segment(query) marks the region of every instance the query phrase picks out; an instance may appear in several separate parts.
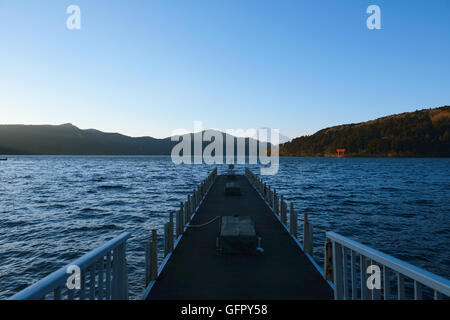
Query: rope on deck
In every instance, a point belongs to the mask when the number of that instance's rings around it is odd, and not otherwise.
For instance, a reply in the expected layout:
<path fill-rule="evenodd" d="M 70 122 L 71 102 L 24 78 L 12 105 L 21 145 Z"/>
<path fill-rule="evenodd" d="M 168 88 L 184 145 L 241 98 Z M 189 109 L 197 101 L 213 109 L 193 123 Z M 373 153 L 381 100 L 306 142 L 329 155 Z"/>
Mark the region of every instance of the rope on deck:
<path fill-rule="evenodd" d="M 221 218 L 221 216 L 218 216 L 216 217 L 210 221 L 206 223 L 199 225 L 188 225 L 187 228 L 201 228 L 213 223 L 217 220 Z"/>

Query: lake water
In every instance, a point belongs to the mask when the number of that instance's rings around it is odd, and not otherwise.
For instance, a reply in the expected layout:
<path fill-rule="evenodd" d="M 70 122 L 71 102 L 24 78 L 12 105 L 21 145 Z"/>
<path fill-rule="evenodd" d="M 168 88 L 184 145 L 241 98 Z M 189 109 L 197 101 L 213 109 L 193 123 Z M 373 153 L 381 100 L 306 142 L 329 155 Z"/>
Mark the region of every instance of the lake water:
<path fill-rule="evenodd" d="M 149 238 L 152 229 L 158 228 L 161 236 L 163 224 L 168 220 L 169 212 L 176 210 L 189 192 L 204 178 L 212 167 L 204 165 L 190 165 L 175 166 L 168 157 L 31 157 L 11 157 L 8 161 L 0 163 L 0 298 L 6 298 L 68 263 L 90 250 L 125 231 L 133 233 L 127 247 L 130 298 L 138 299 L 144 291 L 144 244 Z M 314 228 L 315 260 L 323 266 L 323 247 L 326 231 L 332 230 L 447 278 L 450 270 L 450 159 L 378 159 L 356 158 L 281 158 L 279 174 L 264 178 L 289 201 L 293 201 L 299 215 L 299 230 L 303 219 L 302 213 L 307 211 Z M 219 174 L 227 168 L 223 165 L 219 167 Z M 237 170 L 243 172 L 243 166 L 237 166 Z"/>

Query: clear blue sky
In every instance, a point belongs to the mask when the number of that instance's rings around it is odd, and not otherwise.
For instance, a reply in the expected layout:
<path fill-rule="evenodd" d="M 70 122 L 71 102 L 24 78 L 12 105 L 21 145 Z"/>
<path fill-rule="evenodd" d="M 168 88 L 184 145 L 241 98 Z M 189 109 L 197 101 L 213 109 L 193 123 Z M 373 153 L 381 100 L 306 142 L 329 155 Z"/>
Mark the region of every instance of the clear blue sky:
<path fill-rule="evenodd" d="M 82 128 L 94 128 L 137 136 L 167 137 L 176 128 L 193 129 L 193 120 L 202 120 L 205 127 L 218 129 L 272 127 L 291 137 L 312 133 L 327 126 L 363 121 L 390 114 L 450 104 L 450 0 L 404 1 L 379 1 L 337 0 L 333 1 L 195 0 L 185 1 L 45 0 L 0 0 L 0 123 L 51 124 L 72 123 Z M 82 30 L 70 32 L 66 27 L 66 8 L 72 4 L 80 5 L 82 13 Z M 366 9 L 371 3 L 381 7 L 382 30 L 367 30 L 366 25 Z"/>

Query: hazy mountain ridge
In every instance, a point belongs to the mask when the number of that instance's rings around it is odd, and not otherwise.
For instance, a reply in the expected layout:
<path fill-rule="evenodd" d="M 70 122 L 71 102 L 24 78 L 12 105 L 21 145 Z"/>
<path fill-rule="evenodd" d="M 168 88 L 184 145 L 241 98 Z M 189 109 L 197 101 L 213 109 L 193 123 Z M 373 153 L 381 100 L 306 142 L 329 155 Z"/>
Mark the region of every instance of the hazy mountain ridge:
<path fill-rule="evenodd" d="M 291 141 L 280 146 L 280 155 L 285 156 L 336 156 L 336 149 L 346 149 L 347 156 L 379 156 L 410 157 L 450 157 L 450 142 L 449 138 L 450 124 L 450 106 L 444 106 L 439 108 L 426 109 L 392 115 L 361 123 L 341 125 L 324 129 L 310 136 L 297 137 Z"/>
<path fill-rule="evenodd" d="M 92 129 L 83 130 L 71 124 L 64 124 L 59 126 L 47 125 L 0 125 L 0 154 L 11 155 L 15 154 L 20 155 L 170 155 L 173 147 L 180 142 L 177 141 L 171 141 L 171 137 L 160 139 L 149 137 L 131 137 L 117 133 L 108 133 Z M 222 134 L 225 154 L 225 147 L 226 137 L 233 137 L 235 144 L 235 154 L 237 146 L 237 138 L 215 130 L 206 130 L 216 132 Z M 246 151 L 248 150 L 249 138 L 245 138 Z M 211 143 L 212 142 L 203 142 L 203 148 Z M 193 134 L 191 133 L 191 140 L 193 146 Z"/>

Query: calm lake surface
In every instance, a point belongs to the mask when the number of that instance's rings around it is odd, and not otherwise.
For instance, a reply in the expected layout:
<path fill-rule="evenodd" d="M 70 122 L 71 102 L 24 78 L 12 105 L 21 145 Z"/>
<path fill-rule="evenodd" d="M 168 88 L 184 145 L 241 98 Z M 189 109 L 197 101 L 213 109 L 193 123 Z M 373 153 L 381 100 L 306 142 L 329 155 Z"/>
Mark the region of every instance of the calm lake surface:
<path fill-rule="evenodd" d="M 0 163 L 0 298 L 6 298 L 123 232 L 128 231 L 133 234 L 127 245 L 130 298 L 139 299 L 144 289 L 144 243 L 149 240 L 151 229 L 158 228 L 161 236 L 170 211 L 175 211 L 197 183 L 204 179 L 213 167 L 203 165 L 175 166 L 168 157 L 47 157 L 10 157 L 8 161 Z M 281 158 L 279 174 L 264 178 L 289 201 L 293 201 L 299 215 L 299 230 L 302 226 L 303 212 L 307 212 L 314 227 L 314 256 L 319 265 L 323 266 L 323 247 L 326 231 L 332 230 L 447 278 L 450 270 L 450 159 L 378 159 L 356 158 Z M 219 166 L 219 173 L 226 171 L 226 166 Z M 243 166 L 237 166 L 237 170 L 243 173 Z"/>

